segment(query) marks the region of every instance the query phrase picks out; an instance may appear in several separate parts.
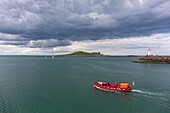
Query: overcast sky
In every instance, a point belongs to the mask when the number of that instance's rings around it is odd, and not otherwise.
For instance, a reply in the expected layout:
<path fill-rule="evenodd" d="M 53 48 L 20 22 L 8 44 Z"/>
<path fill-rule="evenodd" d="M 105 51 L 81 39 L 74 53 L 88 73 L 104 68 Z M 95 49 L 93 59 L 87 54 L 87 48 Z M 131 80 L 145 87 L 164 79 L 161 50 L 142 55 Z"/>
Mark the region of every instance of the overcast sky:
<path fill-rule="evenodd" d="M 68 53 L 76 51 L 99 52 L 104 54 L 115 55 L 145 55 L 147 52 L 147 48 L 151 48 L 152 54 L 163 55 L 170 55 L 170 1 L 168 0 L 0 0 L 0 55 L 50 55 Z"/>

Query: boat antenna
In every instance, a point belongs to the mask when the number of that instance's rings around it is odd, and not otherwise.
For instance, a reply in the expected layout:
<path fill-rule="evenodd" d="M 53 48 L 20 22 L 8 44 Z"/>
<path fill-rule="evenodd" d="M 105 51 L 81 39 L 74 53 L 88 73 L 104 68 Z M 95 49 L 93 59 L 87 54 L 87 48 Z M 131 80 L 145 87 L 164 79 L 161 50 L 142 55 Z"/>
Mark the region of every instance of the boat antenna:
<path fill-rule="evenodd" d="M 132 85 L 135 86 L 135 82 L 133 80 Z"/>

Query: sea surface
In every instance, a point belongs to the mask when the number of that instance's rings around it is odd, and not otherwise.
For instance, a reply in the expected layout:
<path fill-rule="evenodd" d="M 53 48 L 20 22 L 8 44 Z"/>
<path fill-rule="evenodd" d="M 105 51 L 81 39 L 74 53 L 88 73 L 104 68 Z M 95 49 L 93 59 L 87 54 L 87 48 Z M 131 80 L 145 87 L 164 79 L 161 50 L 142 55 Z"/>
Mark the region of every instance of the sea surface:
<path fill-rule="evenodd" d="M 138 59 L 138 57 L 57 57 L 53 58 L 37 57 L 11 57 L 1 56 L 0 59 L 0 113 L 170 113 L 170 65 L 166 64 L 153 64 L 131 63 L 132 60 Z M 101 91 L 93 87 L 93 81 L 107 81 L 111 83 L 120 82 L 127 82 L 130 84 L 134 81 L 136 85 L 133 88 L 132 92 L 128 93 L 117 93 Z"/>

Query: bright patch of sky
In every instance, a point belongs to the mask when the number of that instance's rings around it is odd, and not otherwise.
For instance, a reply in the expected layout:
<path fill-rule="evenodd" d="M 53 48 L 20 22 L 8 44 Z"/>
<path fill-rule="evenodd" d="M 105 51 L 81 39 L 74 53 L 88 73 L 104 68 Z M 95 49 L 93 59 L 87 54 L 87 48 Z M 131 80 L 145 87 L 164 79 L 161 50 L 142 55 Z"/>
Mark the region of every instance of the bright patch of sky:
<path fill-rule="evenodd" d="M 16 54 L 23 55 L 42 55 L 61 54 L 68 53 L 76 51 L 99 52 L 104 54 L 115 55 L 146 55 L 147 48 L 151 48 L 153 54 L 164 55 L 170 55 L 170 12 L 170 1 L 168 0 L 121 0 L 51 0 L 1 0 L 0 3 L 0 55 L 12 55 Z"/>

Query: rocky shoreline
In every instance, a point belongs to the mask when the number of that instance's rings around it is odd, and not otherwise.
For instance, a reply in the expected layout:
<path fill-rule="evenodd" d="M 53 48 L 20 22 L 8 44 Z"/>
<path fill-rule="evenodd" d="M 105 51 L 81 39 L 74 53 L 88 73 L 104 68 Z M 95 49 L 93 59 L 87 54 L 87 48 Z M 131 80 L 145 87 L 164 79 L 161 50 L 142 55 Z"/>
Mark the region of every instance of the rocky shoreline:
<path fill-rule="evenodd" d="M 144 57 L 137 60 L 132 61 L 132 62 L 139 63 L 147 63 L 160 64 L 170 64 L 170 56 L 144 56 Z"/>

